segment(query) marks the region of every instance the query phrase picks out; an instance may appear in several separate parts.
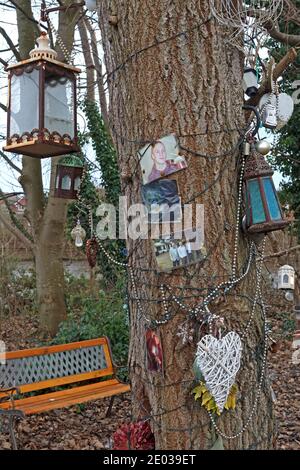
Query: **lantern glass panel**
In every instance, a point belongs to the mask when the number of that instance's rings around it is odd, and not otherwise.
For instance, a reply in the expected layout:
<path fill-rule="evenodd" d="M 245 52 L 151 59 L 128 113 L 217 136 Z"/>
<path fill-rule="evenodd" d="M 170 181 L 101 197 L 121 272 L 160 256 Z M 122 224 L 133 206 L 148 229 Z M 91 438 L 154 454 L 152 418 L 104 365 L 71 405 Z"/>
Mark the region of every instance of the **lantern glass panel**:
<path fill-rule="evenodd" d="M 267 177 L 266 177 L 262 179 L 266 197 L 266 199 L 270 215 L 271 220 L 279 220 L 283 217 L 281 217 L 281 213 L 278 201 L 275 193 L 273 184 L 272 183 L 271 178 Z"/>
<path fill-rule="evenodd" d="M 29 132 L 39 127 L 39 123 L 38 119 L 39 115 L 39 70 L 34 69 L 30 72 L 25 72 L 20 75 L 13 74 L 11 78 L 11 89 L 10 112 L 10 128 L 9 137 L 15 134 L 21 135 L 25 132 Z"/>
<path fill-rule="evenodd" d="M 44 125 L 51 133 L 55 131 L 61 135 L 68 134 L 72 139 L 74 136 L 74 81 L 67 77 L 63 76 L 54 76 L 53 74 L 47 73 L 45 79 L 45 110 Z"/>
<path fill-rule="evenodd" d="M 66 175 L 62 178 L 62 180 L 61 189 L 66 190 L 70 190 L 71 186 L 71 180 L 70 176 Z"/>
<path fill-rule="evenodd" d="M 81 179 L 80 177 L 76 177 L 74 183 L 74 190 L 77 191 L 78 191 L 78 190 L 80 187 Z"/>
<path fill-rule="evenodd" d="M 259 183 L 257 179 L 253 179 L 255 180 L 249 180 L 248 183 L 248 190 L 250 194 L 250 198 L 252 214 L 252 223 L 254 224 L 261 223 L 266 221 L 266 218 L 260 190 Z"/>

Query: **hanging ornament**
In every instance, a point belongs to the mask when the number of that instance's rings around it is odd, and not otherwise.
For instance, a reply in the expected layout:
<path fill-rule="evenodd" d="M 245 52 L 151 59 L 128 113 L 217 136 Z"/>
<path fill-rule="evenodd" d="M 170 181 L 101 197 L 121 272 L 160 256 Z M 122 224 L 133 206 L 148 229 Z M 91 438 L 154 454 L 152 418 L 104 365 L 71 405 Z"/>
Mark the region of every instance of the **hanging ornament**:
<path fill-rule="evenodd" d="M 294 103 L 292 97 L 285 93 L 273 94 L 275 93 L 269 93 L 262 96 L 259 103 L 259 108 L 262 114 L 262 121 L 263 125 L 267 128 L 279 130 L 287 124 L 293 113 L 294 109 Z"/>
<path fill-rule="evenodd" d="M 264 107 L 263 112 L 261 117 L 262 123 L 265 128 L 272 129 L 276 129 L 277 125 L 276 105 L 275 107 L 272 103 L 267 103 Z"/>
<path fill-rule="evenodd" d="M 271 149 L 271 145 L 267 140 L 263 139 L 264 140 L 260 140 L 255 143 L 255 148 L 257 152 L 263 155 L 267 155 L 270 151 Z"/>
<path fill-rule="evenodd" d="M 246 230 L 249 234 L 254 233 L 265 233 L 271 231 L 282 229 L 290 223 L 290 219 L 284 219 L 282 211 L 279 202 L 276 190 L 272 178 L 273 170 L 262 155 L 256 151 L 254 145 L 251 145 L 251 152 L 246 161 L 244 174 L 245 192 L 246 220 L 244 224 Z"/>
<path fill-rule="evenodd" d="M 78 248 L 83 246 L 83 240 L 85 239 L 86 235 L 86 233 L 80 223 L 80 222 L 79 218 L 76 225 L 71 232 L 71 236 L 75 241 L 75 246 L 78 247 Z"/>
<path fill-rule="evenodd" d="M 92 239 L 87 240 L 86 245 L 86 253 L 88 262 L 90 267 L 93 268 L 96 266 L 97 259 L 98 245 L 98 244 L 95 238 L 90 238 Z"/>
<path fill-rule="evenodd" d="M 80 70 L 57 60 L 57 53 L 50 48 L 50 39 L 44 31 L 36 41 L 38 46 L 29 53 L 31 57 L 7 68 L 9 74 L 7 135 L 5 151 L 31 156 L 39 159 L 78 152 L 77 121 L 76 80 Z"/>
<path fill-rule="evenodd" d="M 57 165 L 56 181 L 54 193 L 54 197 L 60 198 L 71 199 L 77 199 L 79 191 L 83 173 L 84 167 L 83 160 L 78 156 L 69 155 L 60 159 Z"/>
<path fill-rule="evenodd" d="M 226 403 L 227 399 L 235 381 L 236 375 L 240 368 L 242 346 L 240 336 L 236 333 L 231 331 L 222 338 L 218 339 L 210 334 L 203 337 L 199 342 L 197 346 L 196 359 L 197 366 L 203 375 L 205 382 L 207 388 L 213 397 L 220 413 L 222 412 Z"/>

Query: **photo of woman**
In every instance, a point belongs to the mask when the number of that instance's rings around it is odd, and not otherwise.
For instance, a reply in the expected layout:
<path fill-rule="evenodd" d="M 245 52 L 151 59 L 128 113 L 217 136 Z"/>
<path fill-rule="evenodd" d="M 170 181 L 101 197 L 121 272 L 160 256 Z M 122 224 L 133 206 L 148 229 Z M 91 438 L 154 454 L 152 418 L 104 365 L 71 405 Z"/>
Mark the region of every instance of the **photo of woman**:
<path fill-rule="evenodd" d="M 161 178 L 186 168 L 187 164 L 185 158 L 178 154 L 178 143 L 174 134 L 162 138 L 152 144 L 145 147 L 139 151 L 140 160 L 143 176 L 143 183 L 147 184 Z"/>

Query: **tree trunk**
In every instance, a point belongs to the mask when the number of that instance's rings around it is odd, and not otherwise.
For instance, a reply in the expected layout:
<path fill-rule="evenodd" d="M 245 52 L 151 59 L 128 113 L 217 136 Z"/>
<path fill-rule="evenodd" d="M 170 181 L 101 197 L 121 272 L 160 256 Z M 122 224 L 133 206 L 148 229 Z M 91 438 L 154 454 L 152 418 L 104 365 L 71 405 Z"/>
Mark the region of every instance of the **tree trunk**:
<path fill-rule="evenodd" d="M 237 50 L 225 42 L 225 33 L 214 20 L 205 22 L 209 15 L 209 0 L 171 0 L 129 0 L 121 2 L 104 0 L 98 9 L 104 49 L 110 98 L 110 120 L 119 157 L 120 171 L 132 174 L 132 183 L 123 184 L 123 191 L 128 198 L 128 204 L 141 202 L 142 175 L 138 164 L 137 151 L 141 145 L 132 141 L 151 141 L 175 132 L 182 146 L 196 152 L 208 155 L 219 155 L 236 145 L 239 133 L 225 130 L 244 127 L 242 79 L 244 59 Z M 177 329 L 187 318 L 187 314 L 167 295 L 168 305 L 173 318 L 166 324 L 157 328 L 161 338 L 164 356 L 164 374 L 149 372 L 146 366 L 145 330 L 147 325 L 145 318 L 159 319 L 164 313 L 159 286 L 163 283 L 178 297 L 196 295 L 193 299 L 182 298 L 182 302 L 191 307 L 201 302 L 201 292 L 190 288 L 203 289 L 206 295 L 209 288 L 230 277 L 233 253 L 237 187 L 237 155 L 233 151 L 230 156 L 210 160 L 185 152 L 188 168 L 171 176 L 177 181 L 182 202 L 203 203 L 205 210 L 205 243 L 209 256 L 205 261 L 185 269 L 181 268 L 170 274 L 157 274 L 153 245 L 150 240 L 127 242 L 136 283 L 143 313 L 138 312 L 132 285 L 128 285 L 131 302 L 131 339 L 129 364 L 131 373 L 134 414 L 136 418 L 149 417 L 155 436 L 157 449 L 210 449 L 214 443 L 216 436 L 206 410 L 193 400 L 191 392 L 195 384 L 192 368 L 198 338 L 191 344 L 181 347 Z M 236 379 L 239 390 L 236 410 L 224 412 L 218 422 L 219 428 L 228 435 L 235 434 L 246 422 L 255 400 L 262 359 L 263 331 L 261 312 L 257 310 L 252 326 L 244 343 L 242 365 Z M 267 449 L 273 446 L 273 417 L 269 385 L 265 380 L 261 397 L 250 426 L 236 439 L 223 439 L 226 449 Z M 211 312 L 223 315 L 228 330 L 240 331 L 246 325 L 252 305 L 241 293 L 253 298 L 254 268 L 235 291 L 236 295 L 221 298 L 210 306 Z M 241 233 L 239 247 L 239 270 L 246 261 L 248 243 Z M 117 25 L 109 24 L 110 15 L 117 15 Z M 199 331 L 199 322 L 192 325 Z M 174 39 L 167 39 L 179 33 Z"/>

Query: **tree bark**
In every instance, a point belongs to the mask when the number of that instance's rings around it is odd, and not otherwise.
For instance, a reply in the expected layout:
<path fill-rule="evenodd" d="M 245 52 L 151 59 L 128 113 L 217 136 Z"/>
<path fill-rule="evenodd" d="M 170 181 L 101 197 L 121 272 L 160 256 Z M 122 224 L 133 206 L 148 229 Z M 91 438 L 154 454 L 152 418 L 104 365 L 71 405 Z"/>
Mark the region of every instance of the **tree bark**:
<path fill-rule="evenodd" d="M 129 204 L 141 202 L 142 175 L 138 164 L 137 151 L 141 146 L 131 141 L 151 141 L 174 132 L 178 135 L 182 146 L 201 154 L 218 155 L 235 146 L 238 140 L 238 131 L 225 132 L 244 126 L 242 81 L 243 59 L 238 50 L 226 43 L 223 30 L 213 20 L 206 22 L 209 15 L 209 0 L 171 0 L 130 0 L 124 1 L 102 0 L 99 9 L 99 18 L 105 55 L 110 101 L 110 120 L 119 158 L 120 172 L 132 174 L 132 182 L 127 184 L 123 180 L 123 190 Z M 195 384 L 192 369 L 197 342 L 200 338 L 199 323 L 192 324 L 199 333 L 193 344 L 181 346 L 177 334 L 178 328 L 187 318 L 186 312 L 168 297 L 172 320 L 157 329 L 161 338 L 164 355 L 164 374 L 155 374 L 148 371 L 146 365 L 145 330 L 147 325 L 144 316 L 157 320 L 164 314 L 159 287 L 163 283 L 177 296 L 188 296 L 192 288 L 207 290 L 230 276 L 233 252 L 237 186 L 237 155 L 209 160 L 185 152 L 189 168 L 168 177 L 177 181 L 182 203 L 190 201 L 205 205 L 205 246 L 210 254 L 206 260 L 185 270 L 181 268 L 170 274 L 155 273 L 156 265 L 153 245 L 150 240 L 127 241 L 132 266 L 144 315 L 138 312 L 132 285 L 129 284 L 131 320 L 130 366 L 134 412 L 135 418 L 149 418 L 154 431 L 157 449 L 210 449 L 216 438 L 208 414 L 192 397 L 191 391 Z M 226 434 L 233 434 L 245 425 L 255 399 L 261 365 L 263 337 L 261 312 L 257 310 L 252 327 L 243 346 L 242 366 L 237 378 L 239 391 L 237 409 L 222 414 L 217 423 Z M 267 449 L 273 446 L 273 416 L 269 385 L 264 381 L 262 395 L 250 426 L 237 439 L 223 440 L 226 449 Z M 241 292 L 253 297 L 254 272 L 252 268 L 250 274 L 235 291 L 237 296 L 222 297 L 210 307 L 213 312 L 223 316 L 228 330 L 240 331 L 248 321 L 251 305 Z M 241 234 L 239 246 L 239 268 L 245 263 L 248 243 Z M 201 302 L 201 293 L 195 298 L 181 300 L 191 308 Z M 109 16 L 117 16 L 117 25 L 109 23 Z M 183 33 L 168 41 L 179 32 Z"/>

